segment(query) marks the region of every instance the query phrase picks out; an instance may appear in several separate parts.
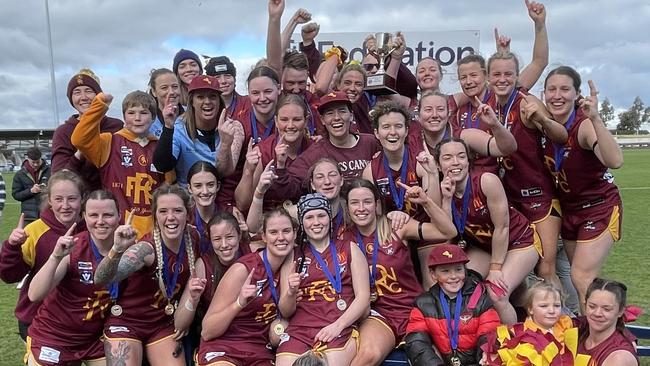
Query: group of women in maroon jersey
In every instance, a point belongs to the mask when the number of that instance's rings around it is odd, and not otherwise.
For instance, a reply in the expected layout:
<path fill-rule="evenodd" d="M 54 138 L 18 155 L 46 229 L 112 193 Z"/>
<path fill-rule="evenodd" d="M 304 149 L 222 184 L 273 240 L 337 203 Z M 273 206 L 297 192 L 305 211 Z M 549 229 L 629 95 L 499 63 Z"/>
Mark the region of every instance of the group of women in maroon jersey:
<path fill-rule="evenodd" d="M 466 257 L 463 269 L 504 325 L 518 322 L 519 288 L 526 285 L 525 278 L 532 272 L 557 287 L 561 286 L 554 267 L 559 236 L 571 262 L 571 279 L 580 298 L 581 312 L 587 316 L 580 326 L 580 352 L 592 355 L 593 365 L 638 364 L 630 336 L 620 326 L 626 290 L 621 284 L 596 279 L 609 251 L 621 235 L 622 201 L 609 170 L 622 166 L 622 152 L 598 114 L 598 90 L 590 80 L 588 96 L 581 96 L 582 78 L 572 67 L 560 66 L 548 72 L 544 82 L 544 102 L 528 93 L 549 64 L 544 5 L 526 1 L 527 11 L 536 28 L 532 62 L 521 69 L 507 38 L 497 36 L 497 52 L 486 60 L 478 55 L 467 55 L 456 64 L 461 93 L 446 95 L 439 90 L 442 68 L 434 58 L 420 59 L 413 76 L 400 62 L 407 42 L 399 33 L 386 70 L 397 78 L 399 95 L 374 96 L 364 91 L 366 77 L 377 71 L 376 57 L 365 57 L 362 64 L 347 61 L 340 47 L 326 52 L 320 68 L 307 62 L 321 57 L 312 45 L 318 30 L 308 24 L 303 30 L 302 51 L 284 54 L 279 26 L 285 1 L 270 0 L 267 60 L 253 69 L 247 80 L 249 96 L 235 93 L 236 68 L 227 56 L 212 58 L 204 70 L 196 53 L 183 49 L 175 56 L 173 70 L 157 69 L 149 83 L 159 111 L 150 126 L 151 140 L 161 137 L 154 154 L 145 158 L 159 171 L 176 173 L 176 184 L 160 184 L 149 197 L 154 226 L 150 233 L 138 233 L 112 193 L 100 189 L 84 194 L 84 171 L 61 170 L 50 178 L 47 204 L 40 219 L 24 227 L 21 222 L 4 243 L 0 259 L 0 275 L 5 282 L 16 282 L 27 275 L 16 310 L 30 365 L 141 365 L 302 365 L 304 354 L 318 354 L 331 365 L 378 365 L 408 339 L 409 317 L 418 297 L 448 275 L 436 277 L 430 263 L 443 242 L 459 246 Z M 308 23 L 311 15 L 301 8 L 288 24 Z M 475 364 L 485 361 L 476 340 L 471 346 Z M 452 320 L 440 329 L 452 337 Z M 373 56 L 373 40 L 369 37 L 367 53 Z M 456 365 L 453 357 L 439 360 L 444 364 Z M 459 299 L 448 295 L 450 308 Z M 414 366 L 422 361 L 408 353 Z M 315 89 L 306 90 L 310 77 Z"/>

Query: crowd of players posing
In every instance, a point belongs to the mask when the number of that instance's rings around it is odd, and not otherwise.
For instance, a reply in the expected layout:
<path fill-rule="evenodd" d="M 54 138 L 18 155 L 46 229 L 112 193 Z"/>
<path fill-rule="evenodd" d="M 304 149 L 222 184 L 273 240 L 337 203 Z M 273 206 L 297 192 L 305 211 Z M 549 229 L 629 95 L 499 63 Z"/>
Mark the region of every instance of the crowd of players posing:
<path fill-rule="evenodd" d="M 551 70 L 544 81 L 544 103 L 528 93 L 549 64 L 544 5 L 525 1 L 536 29 L 532 62 L 520 70 L 507 38 L 497 35 L 497 52 L 486 61 L 479 55 L 468 55 L 457 63 L 462 94 L 444 95 L 438 89 L 443 70 L 433 58 L 420 59 L 414 76 L 401 62 L 406 40 L 398 33 L 385 71 L 396 79 L 398 94 L 378 97 L 363 91 L 367 76 L 379 70 L 374 38 L 366 39 L 367 54 L 361 63 L 347 61 L 344 49 L 336 46 L 321 56 L 313 44 L 319 28 L 313 22 L 303 26 L 300 52 L 284 51 L 296 25 L 309 22 L 311 14 L 299 9 L 280 33 L 283 0 L 270 0 L 266 59 L 254 68 L 247 79 L 248 97 L 235 92 L 236 67 L 226 56 L 211 58 L 204 67 L 196 54 L 183 49 L 174 56 L 173 68 L 152 71 L 148 93 L 133 91 L 122 102 L 124 122 L 105 116 L 113 96 L 103 93 L 97 77 L 87 69 L 72 77 L 66 93 L 77 113 L 56 130 L 53 143 L 53 171 L 40 219 L 25 226 L 22 219 L 2 246 L 0 276 L 6 282 L 24 281 L 16 311 L 29 365 L 140 365 L 143 361 L 153 365 L 378 365 L 397 346 L 404 348 L 412 365 L 534 364 L 638 365 L 633 338 L 621 327 L 625 306 L 625 285 L 596 278 L 612 244 L 620 238 L 622 203 L 609 169 L 622 166 L 622 152 L 598 114 L 597 90 L 590 80 L 588 97 L 580 96 L 581 76 L 567 65 Z M 581 316 L 571 319 L 561 313 L 562 288 L 554 267 L 559 235 L 571 262 L 571 279 L 579 296 Z M 543 280 L 534 284 L 524 279 L 533 271 Z"/>

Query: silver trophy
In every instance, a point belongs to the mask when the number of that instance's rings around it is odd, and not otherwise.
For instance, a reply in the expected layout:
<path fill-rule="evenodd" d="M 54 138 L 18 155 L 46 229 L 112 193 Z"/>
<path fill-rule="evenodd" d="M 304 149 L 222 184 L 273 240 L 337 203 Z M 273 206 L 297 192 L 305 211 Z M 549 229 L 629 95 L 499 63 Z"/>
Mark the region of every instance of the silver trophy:
<path fill-rule="evenodd" d="M 365 90 L 374 95 L 383 95 L 396 94 L 395 88 L 396 80 L 391 76 L 386 74 L 385 67 L 385 59 L 397 48 L 392 45 L 392 33 L 379 32 L 375 34 L 376 47 L 375 52 L 379 58 L 379 66 L 377 72 L 372 75 L 368 75 Z"/>

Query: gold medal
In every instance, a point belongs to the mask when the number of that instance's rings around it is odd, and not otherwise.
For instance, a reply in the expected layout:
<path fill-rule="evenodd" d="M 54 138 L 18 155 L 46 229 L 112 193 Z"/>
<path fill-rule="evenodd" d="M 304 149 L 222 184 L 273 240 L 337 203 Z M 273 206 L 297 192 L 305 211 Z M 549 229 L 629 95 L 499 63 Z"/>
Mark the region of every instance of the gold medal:
<path fill-rule="evenodd" d="M 284 332 L 285 334 L 285 329 L 284 325 L 280 322 L 278 322 L 273 328 L 274 333 L 279 336 L 281 336 Z"/>
<path fill-rule="evenodd" d="M 116 304 L 115 304 L 111 307 L 111 311 L 110 309 L 112 315 L 118 317 L 116 316 L 120 316 L 122 313 L 122 308 L 120 305 Z"/>
<path fill-rule="evenodd" d="M 165 306 L 164 311 L 166 315 L 172 315 L 174 315 L 173 314 L 175 310 L 175 306 L 170 303 L 169 303 Z"/>
<path fill-rule="evenodd" d="M 370 296 L 370 300 L 371 302 L 375 302 L 377 300 L 378 296 L 376 292 L 375 291 L 371 291 Z"/>
<path fill-rule="evenodd" d="M 341 311 L 342 311 L 346 310 L 347 306 L 347 304 L 345 300 L 341 299 L 339 299 L 336 304 L 337 308 Z"/>
<path fill-rule="evenodd" d="M 451 365 L 454 366 L 461 366 L 461 362 L 459 357 L 457 356 L 452 356 L 450 359 Z"/>

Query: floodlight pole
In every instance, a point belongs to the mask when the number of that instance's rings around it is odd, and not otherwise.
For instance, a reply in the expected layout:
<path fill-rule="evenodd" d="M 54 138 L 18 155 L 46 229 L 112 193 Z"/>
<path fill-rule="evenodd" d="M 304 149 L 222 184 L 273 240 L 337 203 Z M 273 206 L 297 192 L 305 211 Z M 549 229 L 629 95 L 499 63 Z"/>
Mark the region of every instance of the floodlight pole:
<path fill-rule="evenodd" d="M 53 106 L 54 120 L 54 127 L 56 128 L 59 124 L 58 101 L 56 87 L 54 67 L 53 52 L 51 30 L 49 9 L 49 5 L 48 0 L 45 0 L 46 22 L 48 46 L 50 63 L 50 70 L 51 86 Z"/>

